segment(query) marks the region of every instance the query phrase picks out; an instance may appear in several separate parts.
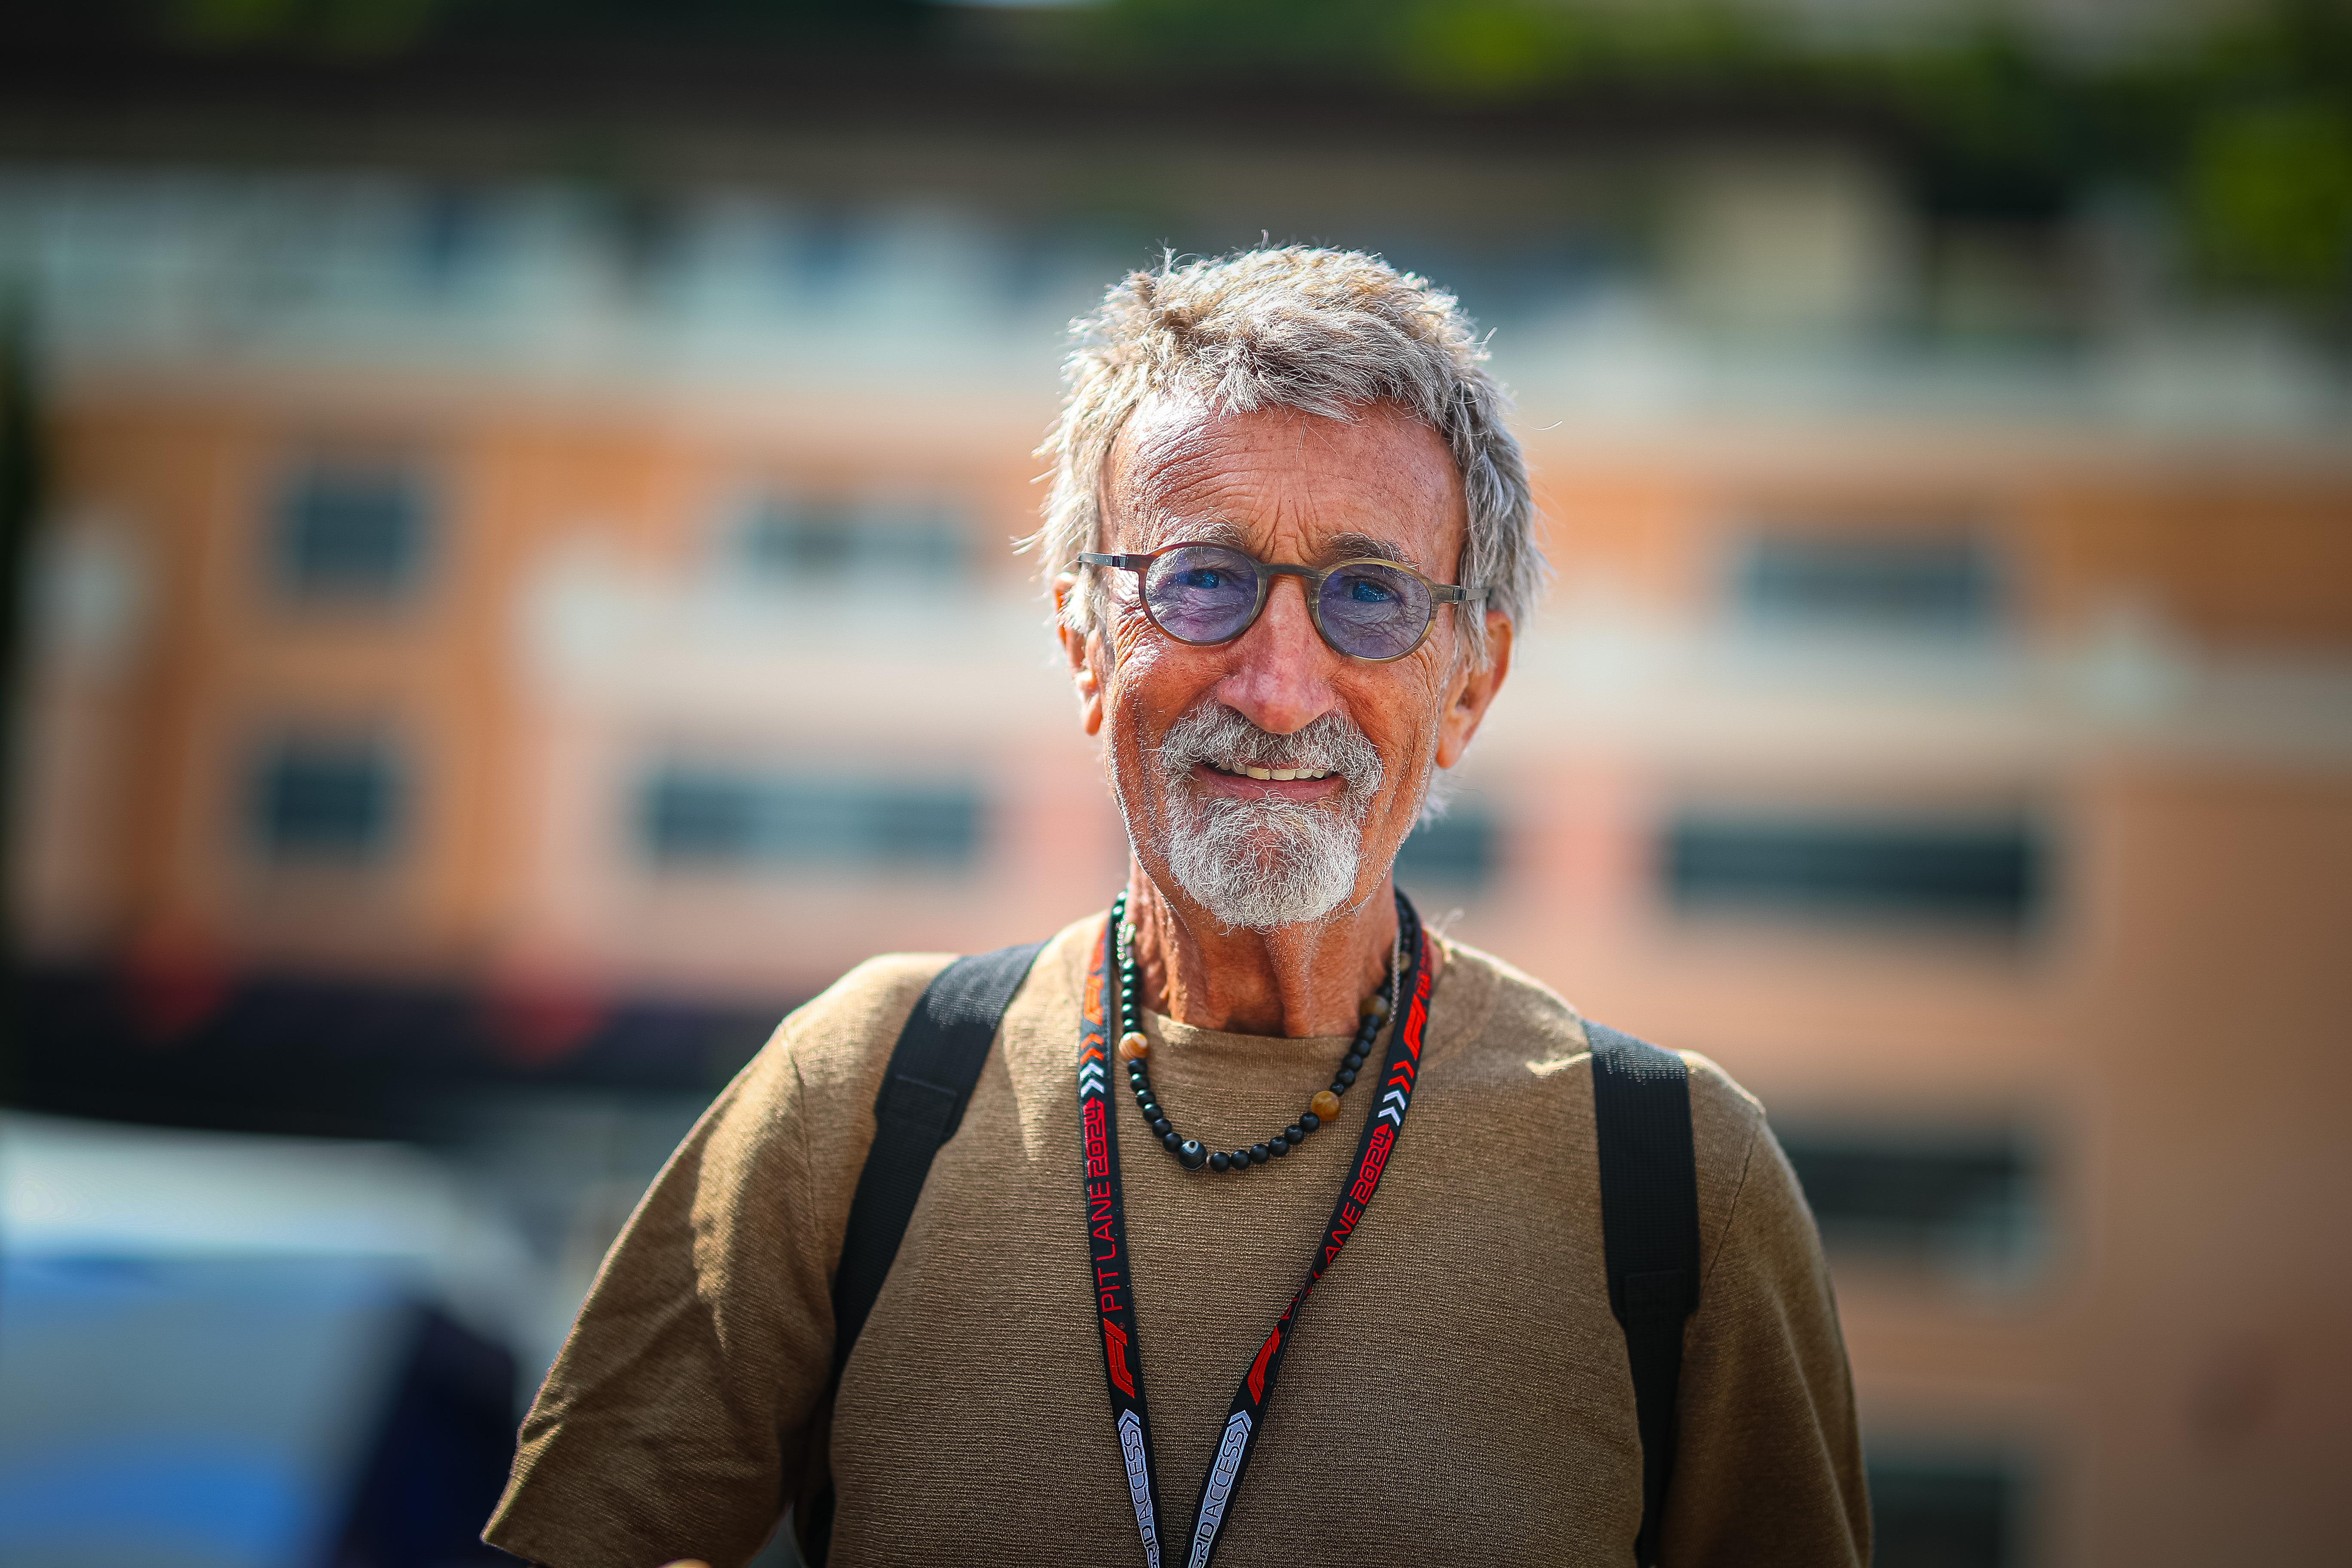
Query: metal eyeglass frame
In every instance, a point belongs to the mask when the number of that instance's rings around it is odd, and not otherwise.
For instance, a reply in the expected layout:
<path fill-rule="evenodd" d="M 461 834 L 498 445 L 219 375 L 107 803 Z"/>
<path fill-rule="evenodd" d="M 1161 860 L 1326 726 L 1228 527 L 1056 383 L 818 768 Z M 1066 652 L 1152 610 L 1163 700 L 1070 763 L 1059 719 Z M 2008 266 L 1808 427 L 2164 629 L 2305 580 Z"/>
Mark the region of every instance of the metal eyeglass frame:
<path fill-rule="evenodd" d="M 1307 609 L 1318 637 L 1339 656 L 1363 663 L 1392 662 L 1412 656 L 1425 641 L 1436 620 L 1435 606 L 1475 603 L 1486 599 L 1489 591 L 1436 583 L 1409 564 L 1385 558 L 1370 556 L 1351 558 L 1321 569 L 1261 561 L 1238 547 L 1217 541 L 1178 541 L 1146 553 L 1079 552 L 1076 558 L 1080 563 L 1135 572 L 1138 602 L 1153 626 L 1174 640 L 1191 647 L 1216 647 L 1245 636 L 1263 614 L 1276 578 L 1286 575 L 1300 579 Z M 1144 586 L 1149 567 L 1161 555 L 1193 547 L 1225 549 L 1252 562 L 1259 573 L 1256 600 L 1246 620 L 1229 637 L 1201 643 L 1177 635 L 1159 621 Z M 1338 572 L 1372 563 L 1401 572 L 1421 582 L 1431 596 L 1432 613 L 1413 643 L 1396 654 L 1379 658 L 1353 653 L 1335 644 L 1323 626 L 1319 600 L 1324 583 Z"/>

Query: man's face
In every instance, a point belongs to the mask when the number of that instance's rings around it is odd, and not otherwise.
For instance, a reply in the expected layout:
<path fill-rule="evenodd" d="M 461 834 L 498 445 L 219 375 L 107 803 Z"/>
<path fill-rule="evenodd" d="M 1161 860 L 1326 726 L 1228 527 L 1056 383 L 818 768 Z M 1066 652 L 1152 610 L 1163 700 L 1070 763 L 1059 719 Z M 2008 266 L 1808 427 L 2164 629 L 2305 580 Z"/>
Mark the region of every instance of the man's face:
<path fill-rule="evenodd" d="M 1438 607 L 1427 639 L 1402 659 L 1370 664 L 1337 653 L 1316 633 L 1298 579 L 1275 578 L 1262 616 L 1242 637 L 1213 647 L 1181 644 L 1154 627 L 1137 600 L 1133 573 L 1108 572 L 1100 633 L 1083 646 L 1066 635 L 1090 733 L 1107 728 L 1113 777 L 1136 850 L 1156 884 L 1185 894 L 1226 926 L 1271 927 L 1322 918 L 1373 897 L 1422 805 L 1434 766 L 1451 766 L 1466 745 L 1507 664 L 1509 626 L 1489 613 L 1490 659 L 1484 670 L 1468 668 L 1455 618 L 1476 606 Z M 1390 405 L 1368 405 L 1349 423 L 1281 410 L 1216 417 L 1183 404 L 1148 402 L 1122 429 L 1105 474 L 1105 551 L 1139 553 L 1186 541 L 1232 543 L 1264 562 L 1322 566 L 1368 555 L 1400 561 L 1437 583 L 1453 583 L 1467 530 L 1463 485 L 1450 453 L 1433 431 Z"/>

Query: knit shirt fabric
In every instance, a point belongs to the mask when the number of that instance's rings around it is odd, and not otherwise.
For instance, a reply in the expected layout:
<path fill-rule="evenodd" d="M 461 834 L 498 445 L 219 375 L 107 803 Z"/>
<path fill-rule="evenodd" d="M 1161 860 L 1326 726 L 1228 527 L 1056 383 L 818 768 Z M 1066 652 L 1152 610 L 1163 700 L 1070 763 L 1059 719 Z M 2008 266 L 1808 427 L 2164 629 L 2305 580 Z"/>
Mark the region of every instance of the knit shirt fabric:
<path fill-rule="evenodd" d="M 957 1133 L 940 1149 L 890 1273 L 827 1409 L 835 1333 L 830 1286 L 892 1046 L 945 955 L 892 955 L 864 963 L 791 1016 L 680 1144 L 613 1247 L 524 1425 L 509 1485 L 484 1539 L 548 1568 L 651 1568 L 687 1556 L 733 1568 L 756 1553 L 787 1507 L 835 1485 L 833 1568 L 984 1562 L 1092 1565 L 1143 1561 L 1105 1382 L 1092 1280 L 1074 1078 L 1082 988 L 1104 928 L 1098 914 L 1059 933 L 1013 999 Z M 1580 1016 L 1549 989 L 1484 952 L 1450 942 L 1433 990 L 1412 1105 L 1376 1197 L 1293 1329 L 1281 1381 L 1217 1550 L 1223 1563 L 1625 1564 L 1640 1521 L 1642 1457 L 1624 1339 L 1606 1299 L 1590 1059 Z M 1700 1301 L 1685 1330 L 1675 1468 L 1660 1542 L 1664 1564 L 1822 1567 L 1867 1562 L 1869 1522 L 1848 1365 L 1814 1225 L 1759 1105 L 1706 1058 L 1686 1052 L 1703 1247 Z M 1160 1491 L 1163 1561 L 1177 1562 L 1235 1385 L 1307 1270 L 1354 1153 L 1367 1095 L 1358 1090 L 1333 1128 L 1278 1162 L 1238 1175 L 1183 1171 L 1116 1097 L 1141 1366 Z M 1297 1117 L 1349 1048 L 1349 1037 L 1284 1038 L 1215 1032 L 1146 1014 L 1153 1084 L 1177 1127 L 1215 1149 L 1251 1143 Z"/>

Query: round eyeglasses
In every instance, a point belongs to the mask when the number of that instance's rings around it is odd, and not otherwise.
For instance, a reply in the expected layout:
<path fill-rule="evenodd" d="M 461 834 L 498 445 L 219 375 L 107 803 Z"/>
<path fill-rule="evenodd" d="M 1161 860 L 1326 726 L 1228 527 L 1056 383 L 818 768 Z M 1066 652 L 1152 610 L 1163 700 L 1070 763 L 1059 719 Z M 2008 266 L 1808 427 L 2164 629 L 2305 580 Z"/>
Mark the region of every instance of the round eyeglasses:
<path fill-rule="evenodd" d="M 1262 614 L 1276 576 L 1299 577 L 1312 623 L 1326 644 L 1345 657 L 1369 662 L 1390 662 L 1413 652 L 1427 637 L 1437 604 L 1469 604 L 1485 599 L 1487 591 L 1433 583 L 1409 565 L 1377 558 L 1349 559 L 1325 569 L 1262 562 L 1237 548 L 1220 544 L 1179 542 L 1145 554 L 1079 553 L 1080 563 L 1137 573 L 1142 606 L 1154 626 L 1178 641 L 1200 647 L 1225 643 L 1244 634 Z"/>

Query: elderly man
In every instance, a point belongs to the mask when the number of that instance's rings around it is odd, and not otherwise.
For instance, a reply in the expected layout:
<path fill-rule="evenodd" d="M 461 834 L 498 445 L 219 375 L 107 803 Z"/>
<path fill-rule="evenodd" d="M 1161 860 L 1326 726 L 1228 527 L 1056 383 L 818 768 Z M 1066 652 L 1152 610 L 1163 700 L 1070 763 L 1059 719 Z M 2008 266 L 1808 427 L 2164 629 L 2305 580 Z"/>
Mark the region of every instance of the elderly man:
<path fill-rule="evenodd" d="M 1098 737 L 1133 849 L 1125 891 L 1029 954 L 989 960 L 1010 1002 L 934 1004 L 939 956 L 875 959 L 793 1015 L 689 1135 L 616 1244 L 525 1426 L 510 1488 L 486 1539 L 551 1568 L 648 1568 L 681 1557 L 742 1564 L 793 1504 L 804 1549 L 840 1565 L 977 1562 L 1631 1563 L 1861 1563 L 1869 1533 L 1847 1366 L 1813 1226 L 1759 1106 L 1710 1063 L 1609 1035 L 1507 964 L 1423 928 L 1391 880 L 1393 857 L 1496 699 L 1538 573 L 1526 472 L 1472 330 L 1448 296 L 1363 254 L 1272 247 L 1127 279 L 1080 330 L 1042 547 L 1083 725 Z M 976 1082 L 946 1117 L 926 1176 L 896 1140 L 876 1152 L 877 1098 L 911 1016 L 974 1035 Z M 1680 1189 L 1603 1194 L 1598 1059 L 1675 1082 Z M 1693 1269 L 1617 1276 L 1641 1204 L 1685 1219 Z M 871 1197 L 897 1181 L 904 1223 L 872 1262 Z M 1665 1339 L 1635 1333 L 1653 1284 L 1673 1280 Z M 854 1310 L 841 1288 L 861 1268 L 877 1277 Z"/>

